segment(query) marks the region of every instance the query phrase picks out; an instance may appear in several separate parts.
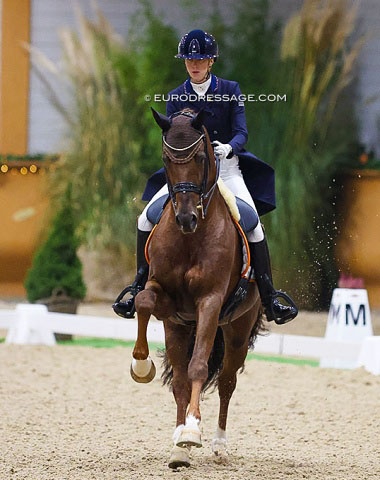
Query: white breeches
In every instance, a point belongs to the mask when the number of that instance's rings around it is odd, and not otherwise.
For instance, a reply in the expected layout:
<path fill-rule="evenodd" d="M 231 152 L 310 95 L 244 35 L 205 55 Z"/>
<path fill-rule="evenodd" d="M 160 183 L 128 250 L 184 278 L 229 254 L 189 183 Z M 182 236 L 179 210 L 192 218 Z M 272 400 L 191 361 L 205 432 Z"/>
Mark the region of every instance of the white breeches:
<path fill-rule="evenodd" d="M 238 157 L 234 155 L 231 159 L 225 159 L 221 161 L 220 176 L 226 185 L 232 192 L 236 196 L 242 199 L 256 211 L 257 211 L 253 200 L 245 184 L 238 162 Z M 151 231 L 153 227 L 152 223 L 147 218 L 146 212 L 150 205 L 157 199 L 164 195 L 168 195 L 168 190 L 167 185 L 164 185 L 151 199 L 142 212 L 138 219 L 138 229 L 144 231 Z M 255 229 L 247 234 L 247 238 L 249 242 L 255 243 L 264 239 L 264 235 L 260 220 Z"/>
<path fill-rule="evenodd" d="M 137 223 L 138 229 L 142 231 L 151 231 L 153 228 L 153 224 L 148 220 L 147 215 L 147 211 L 151 204 L 156 200 L 162 196 L 167 195 L 168 195 L 168 188 L 166 183 L 152 198 L 149 202 L 145 207 L 139 217 Z"/>

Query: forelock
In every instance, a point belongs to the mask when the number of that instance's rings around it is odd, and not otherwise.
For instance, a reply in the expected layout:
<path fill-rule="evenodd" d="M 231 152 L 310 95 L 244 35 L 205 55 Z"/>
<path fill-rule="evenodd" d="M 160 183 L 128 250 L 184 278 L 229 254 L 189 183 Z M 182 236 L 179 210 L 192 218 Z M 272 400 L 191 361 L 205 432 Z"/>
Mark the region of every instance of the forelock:
<path fill-rule="evenodd" d="M 172 146 L 176 148 L 184 148 L 190 145 L 198 139 L 200 135 L 198 131 L 194 129 L 191 125 L 192 118 L 188 116 L 184 115 L 179 115 L 173 118 L 171 126 L 166 135 L 166 141 Z"/>

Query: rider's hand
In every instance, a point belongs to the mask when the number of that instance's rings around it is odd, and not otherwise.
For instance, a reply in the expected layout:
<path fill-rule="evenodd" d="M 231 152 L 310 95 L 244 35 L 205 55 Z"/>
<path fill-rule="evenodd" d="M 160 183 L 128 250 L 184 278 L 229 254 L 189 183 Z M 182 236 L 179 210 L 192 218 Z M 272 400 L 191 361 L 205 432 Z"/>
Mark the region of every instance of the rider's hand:
<path fill-rule="evenodd" d="M 218 141 L 213 141 L 212 144 L 214 148 L 214 154 L 218 156 L 221 161 L 224 160 L 229 157 L 229 156 L 232 152 L 232 146 L 228 144 L 224 144 Z"/>

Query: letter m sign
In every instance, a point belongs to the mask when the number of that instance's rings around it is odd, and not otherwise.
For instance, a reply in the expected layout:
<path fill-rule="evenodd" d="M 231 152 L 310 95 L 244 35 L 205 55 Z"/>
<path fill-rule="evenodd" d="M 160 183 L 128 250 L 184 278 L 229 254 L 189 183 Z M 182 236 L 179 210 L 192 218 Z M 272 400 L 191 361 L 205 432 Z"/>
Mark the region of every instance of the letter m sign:
<path fill-rule="evenodd" d="M 362 319 L 362 325 L 365 327 L 366 323 L 365 305 L 360 303 L 357 313 L 357 315 L 354 314 L 351 304 L 346 304 L 346 310 L 345 308 L 346 317 L 345 322 L 346 320 L 346 325 L 349 325 L 349 319 L 351 318 L 355 326 L 359 325 L 362 317 L 363 321 Z"/>

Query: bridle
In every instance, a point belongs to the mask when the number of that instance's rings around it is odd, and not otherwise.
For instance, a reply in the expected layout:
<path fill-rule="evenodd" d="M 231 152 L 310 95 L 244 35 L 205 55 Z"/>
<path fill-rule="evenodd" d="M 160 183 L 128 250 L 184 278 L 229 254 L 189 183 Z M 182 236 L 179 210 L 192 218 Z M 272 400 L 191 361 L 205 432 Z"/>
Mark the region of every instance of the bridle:
<path fill-rule="evenodd" d="M 201 210 L 202 220 L 206 216 L 209 204 L 215 190 L 219 176 L 220 164 L 219 158 L 215 156 L 216 168 L 216 174 L 215 179 L 208 191 L 207 189 L 209 173 L 210 159 L 207 144 L 207 140 L 205 128 L 206 127 L 202 126 L 202 132 L 199 130 L 200 137 L 191 144 L 182 148 L 178 148 L 171 145 L 166 141 L 165 135 L 162 136 L 165 171 L 169 194 L 175 211 L 177 210 L 176 193 L 195 193 L 199 195 L 199 201 L 196 207 Z M 203 176 L 200 186 L 192 182 L 179 182 L 173 185 L 170 181 L 167 170 L 167 161 L 176 164 L 186 164 L 192 161 L 197 153 L 203 149 L 205 155 L 203 159 Z M 189 112 L 178 112 L 171 117 L 182 115 L 194 118 L 193 114 Z M 186 157 L 182 158 L 178 158 L 176 154 L 188 151 L 186 150 L 190 150 Z"/>

